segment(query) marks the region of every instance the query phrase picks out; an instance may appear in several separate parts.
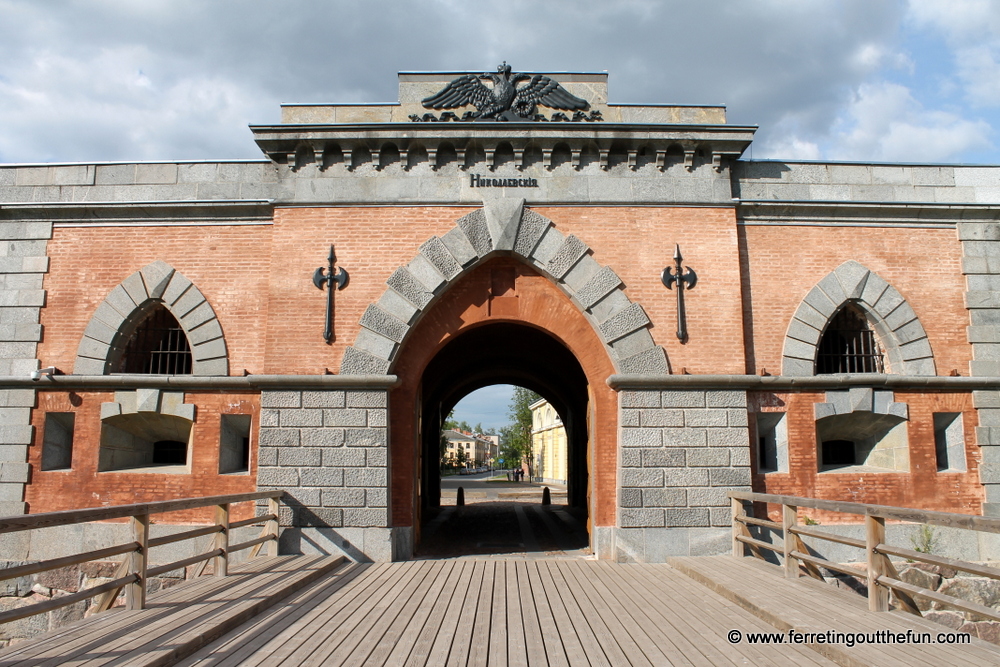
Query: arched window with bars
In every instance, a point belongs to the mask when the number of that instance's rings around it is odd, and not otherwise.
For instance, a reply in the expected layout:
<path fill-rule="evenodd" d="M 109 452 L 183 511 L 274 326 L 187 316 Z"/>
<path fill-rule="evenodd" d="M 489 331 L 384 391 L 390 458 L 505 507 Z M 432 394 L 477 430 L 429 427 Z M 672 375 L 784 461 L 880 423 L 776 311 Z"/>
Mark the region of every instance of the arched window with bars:
<path fill-rule="evenodd" d="M 815 364 L 816 374 L 858 373 L 885 373 L 883 350 L 864 313 L 854 305 L 847 304 L 830 319 L 818 346 Z"/>
<path fill-rule="evenodd" d="M 164 306 L 160 305 L 154 308 L 136 328 L 126 344 L 119 366 L 119 373 L 178 375 L 192 374 L 192 356 L 189 342 L 183 329 L 175 317 Z"/>

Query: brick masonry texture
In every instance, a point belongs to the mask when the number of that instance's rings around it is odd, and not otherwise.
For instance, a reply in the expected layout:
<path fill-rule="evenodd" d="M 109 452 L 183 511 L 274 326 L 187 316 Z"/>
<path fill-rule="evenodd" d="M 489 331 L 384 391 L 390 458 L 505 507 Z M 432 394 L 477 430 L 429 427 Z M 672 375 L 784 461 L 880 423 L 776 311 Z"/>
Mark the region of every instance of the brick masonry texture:
<path fill-rule="evenodd" d="M 619 392 L 621 435 L 618 524 L 620 528 L 706 527 L 728 525 L 728 515 L 718 515 L 715 520 L 710 509 L 729 505 L 725 493 L 730 490 L 750 490 L 751 478 L 747 421 L 747 395 L 745 391 L 716 391 L 636 390 L 630 389 Z"/>
<path fill-rule="evenodd" d="M 261 404 L 277 413 L 277 423 L 261 424 L 258 482 L 259 489 L 281 488 L 286 490 L 291 511 L 284 523 L 296 526 L 325 526 L 335 528 L 388 527 L 388 484 L 386 411 L 389 403 L 386 390 L 263 391 Z"/>

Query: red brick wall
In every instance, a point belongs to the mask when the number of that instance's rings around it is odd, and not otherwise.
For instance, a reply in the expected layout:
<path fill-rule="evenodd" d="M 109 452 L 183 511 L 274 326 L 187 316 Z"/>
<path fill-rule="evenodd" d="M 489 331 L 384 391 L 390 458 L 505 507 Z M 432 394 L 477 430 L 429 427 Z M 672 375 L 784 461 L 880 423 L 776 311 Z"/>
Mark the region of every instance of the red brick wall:
<path fill-rule="evenodd" d="M 100 413 L 101 403 L 114 401 L 114 392 L 61 392 L 39 391 L 37 408 L 33 413 L 32 423 L 35 427 L 35 442 L 29 449 L 32 478 L 25 495 L 30 514 L 78 508 L 109 506 L 203 496 L 254 492 L 256 488 L 257 463 L 256 458 L 259 409 L 259 395 L 248 394 L 186 393 L 185 402 L 197 405 L 189 474 L 143 473 L 124 471 L 97 472 L 101 427 Z M 219 474 L 219 443 L 221 414 L 252 414 L 250 474 Z M 71 470 L 41 471 L 41 453 L 46 412 L 75 412 L 75 425 Z M 213 520 L 209 508 L 154 516 L 154 520 L 163 523 Z M 254 515 L 252 502 L 233 507 L 233 521 Z"/>
<path fill-rule="evenodd" d="M 49 245 L 50 269 L 44 281 L 48 301 L 40 314 L 45 336 L 37 349 L 42 366 L 54 366 L 70 374 L 83 332 L 98 306 L 121 281 L 153 261 L 163 260 L 192 281 L 202 292 L 215 311 L 225 336 L 229 354 L 231 375 L 241 375 L 244 369 L 256 374 L 264 372 L 264 337 L 267 315 L 271 227 L 255 225 L 251 226 L 55 228 Z"/>
<path fill-rule="evenodd" d="M 789 468 L 787 473 L 756 473 L 756 456 L 752 456 L 754 473 L 753 490 L 774 494 L 887 505 L 972 514 L 980 514 L 984 495 L 978 473 L 981 456 L 975 441 L 976 416 L 970 393 L 918 393 L 896 392 L 894 401 L 909 405 L 908 431 L 910 472 L 841 473 L 834 471 L 818 473 L 817 443 L 814 404 L 826 401 L 825 393 L 797 393 L 757 394 L 752 397 L 751 410 L 786 412 L 789 447 Z M 967 472 L 937 472 L 933 419 L 934 412 L 963 412 Z M 857 523 L 857 517 L 803 509 L 801 513 L 824 523 Z"/>
<path fill-rule="evenodd" d="M 961 272 L 961 248 L 955 230 L 828 227 L 748 226 L 741 228 L 749 257 L 748 280 L 744 304 L 748 321 L 752 320 L 752 347 L 755 366 L 749 370 L 758 373 L 762 367 L 774 375 L 780 374 L 784 335 L 796 309 L 809 291 L 821 280 L 845 261 L 853 259 L 875 272 L 899 291 L 909 302 L 927 333 L 934 356 L 938 375 L 948 375 L 953 368 L 968 376 L 971 347 L 967 341 L 965 328 L 970 322 L 964 306 L 965 282 Z"/>

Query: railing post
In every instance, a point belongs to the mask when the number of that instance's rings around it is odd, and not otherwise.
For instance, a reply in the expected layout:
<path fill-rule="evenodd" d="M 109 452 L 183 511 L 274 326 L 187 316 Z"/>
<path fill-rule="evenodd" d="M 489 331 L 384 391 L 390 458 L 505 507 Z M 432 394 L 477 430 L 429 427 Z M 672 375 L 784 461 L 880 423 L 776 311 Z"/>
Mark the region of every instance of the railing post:
<path fill-rule="evenodd" d="M 129 573 L 134 574 L 138 577 L 137 581 L 131 583 L 126 586 L 126 609 L 131 610 L 139 610 L 145 608 L 148 557 L 149 529 L 149 514 L 134 516 L 130 517 L 130 526 L 134 541 L 139 544 L 139 548 L 129 554 Z"/>
<path fill-rule="evenodd" d="M 867 578 L 869 609 L 876 612 L 889 610 L 889 589 L 877 583 L 878 577 L 886 574 L 884 560 L 876 550 L 877 546 L 885 542 L 885 522 L 884 518 L 865 515 L 866 539 Z"/>
<path fill-rule="evenodd" d="M 797 524 L 797 507 L 790 505 L 783 505 L 782 523 L 783 535 L 783 542 L 784 570 L 786 578 L 798 578 L 799 574 L 799 561 L 792 554 L 795 550 L 795 546 L 797 542 L 796 537 L 792 530 Z"/>
<path fill-rule="evenodd" d="M 215 506 L 215 523 L 219 528 L 219 532 L 215 534 L 214 549 L 222 549 L 222 554 L 214 558 L 214 574 L 218 577 L 223 577 L 227 575 L 228 571 L 229 525 L 230 505 L 227 503 Z"/>
<path fill-rule="evenodd" d="M 267 543 L 267 557 L 277 557 L 278 553 L 279 522 L 280 512 L 280 498 L 273 497 L 268 499 L 268 513 L 277 518 L 267 520 L 265 527 L 268 536 L 272 538 Z"/>
<path fill-rule="evenodd" d="M 742 500 L 735 498 L 731 498 L 732 522 L 732 553 L 734 557 L 740 558 L 745 555 L 743 544 L 737 538 L 742 532 L 742 524 L 739 522 L 738 517 L 745 517 L 746 513 Z"/>

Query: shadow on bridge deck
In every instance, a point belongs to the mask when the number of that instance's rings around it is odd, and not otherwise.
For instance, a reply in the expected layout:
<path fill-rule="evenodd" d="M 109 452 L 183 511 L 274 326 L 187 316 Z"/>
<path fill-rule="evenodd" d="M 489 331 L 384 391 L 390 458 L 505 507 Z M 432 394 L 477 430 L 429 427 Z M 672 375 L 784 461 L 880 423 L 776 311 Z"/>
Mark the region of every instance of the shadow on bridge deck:
<path fill-rule="evenodd" d="M 886 644 L 848 646 L 832 644 L 749 643 L 750 633 L 787 634 L 786 630 L 850 632 L 948 630 L 908 615 L 867 612 L 864 600 L 819 582 L 786 580 L 764 564 L 728 557 L 677 560 L 676 566 L 625 564 L 578 559 L 431 559 L 397 563 L 338 564 L 328 557 L 284 557 L 253 562 L 240 575 L 224 578 L 206 577 L 152 596 L 149 610 L 103 614 L 0 652 L 0 665 L 180 665 L 204 667 L 247 665 L 491 665 L 785 665 L 797 667 L 827 665 L 1000 665 L 1000 649 L 974 638 L 968 646 Z M 305 572 L 306 585 L 293 591 L 288 583 Z M 741 631 L 742 641 L 731 643 L 731 630 Z"/>

